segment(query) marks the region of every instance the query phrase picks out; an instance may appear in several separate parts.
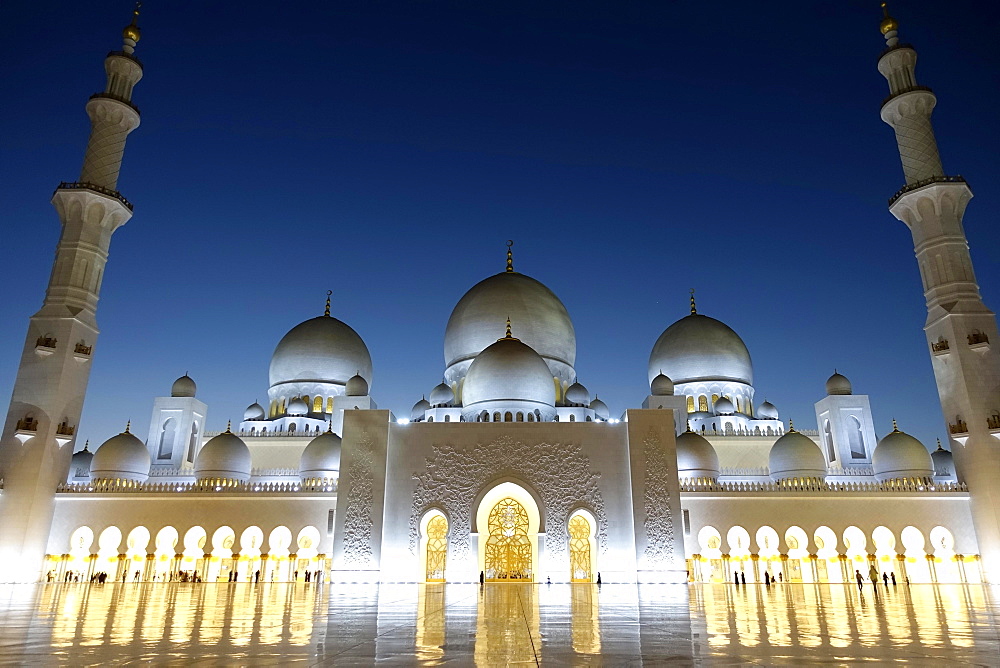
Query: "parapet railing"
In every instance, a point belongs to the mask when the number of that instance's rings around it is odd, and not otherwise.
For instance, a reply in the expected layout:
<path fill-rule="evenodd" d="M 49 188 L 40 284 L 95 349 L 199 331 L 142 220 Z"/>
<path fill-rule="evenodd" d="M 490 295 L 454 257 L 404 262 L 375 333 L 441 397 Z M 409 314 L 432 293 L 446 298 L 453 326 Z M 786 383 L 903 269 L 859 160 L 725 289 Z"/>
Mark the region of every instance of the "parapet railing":
<path fill-rule="evenodd" d="M 930 87 L 919 85 L 912 85 L 914 86 L 909 86 L 893 93 L 886 97 L 881 103 L 880 108 L 893 99 L 899 96 L 912 92 L 918 91 L 933 92 Z"/>
<path fill-rule="evenodd" d="M 100 92 L 91 95 L 89 99 L 110 99 L 126 105 L 133 109 L 138 114 L 140 114 L 140 110 L 133 102 L 125 97 L 105 92 Z"/>
<path fill-rule="evenodd" d="M 966 181 L 960 174 L 955 176 L 936 176 L 921 180 L 904 186 L 893 195 L 888 201 L 890 207 L 902 196 L 910 192 L 935 183 L 966 183 Z"/>
<path fill-rule="evenodd" d="M 195 475 L 194 467 L 185 467 L 183 468 L 152 468 L 148 476 L 153 477 L 193 478 Z M 251 478 L 276 477 L 284 477 L 293 476 L 297 478 L 300 475 L 298 469 L 288 468 L 256 468 L 251 470 Z M 252 482 L 248 484 L 256 484 Z"/>
<path fill-rule="evenodd" d="M 132 54 L 130 54 L 124 51 L 112 51 L 107 54 L 108 57 L 113 56 L 125 57 L 133 61 L 138 64 L 142 69 L 143 65 L 139 58 Z"/>
<path fill-rule="evenodd" d="M 689 479 L 680 481 L 680 492 L 719 492 L 742 493 L 785 492 L 811 492 L 820 493 L 859 492 L 863 493 L 968 492 L 967 484 L 954 482 L 942 483 L 925 483 L 891 481 L 883 482 L 801 483 L 751 482 L 715 482 Z"/>
<path fill-rule="evenodd" d="M 129 211 L 133 211 L 133 205 L 123 196 L 119 192 L 96 184 L 85 182 L 61 182 L 56 190 L 76 190 L 87 189 L 116 199 L 122 203 Z"/>
<path fill-rule="evenodd" d="M 231 432 L 238 436 L 249 438 L 272 438 L 277 437 L 281 438 L 294 437 L 315 437 L 325 432 L 319 432 L 303 430 L 295 431 L 269 431 L 265 433 L 257 432 L 252 434 L 245 431 Z M 203 433 L 207 437 L 213 437 L 226 432 L 222 431 L 207 431 Z"/>
<path fill-rule="evenodd" d="M 136 493 L 212 493 L 217 492 L 245 494 L 270 493 L 296 493 L 337 492 L 337 481 L 331 481 L 320 484 L 307 484 L 287 482 L 261 483 L 251 483 L 226 486 L 193 482 L 157 482 L 131 483 L 120 481 L 93 483 L 64 483 L 59 485 L 56 491 L 60 493 L 100 493 L 113 492 Z"/>

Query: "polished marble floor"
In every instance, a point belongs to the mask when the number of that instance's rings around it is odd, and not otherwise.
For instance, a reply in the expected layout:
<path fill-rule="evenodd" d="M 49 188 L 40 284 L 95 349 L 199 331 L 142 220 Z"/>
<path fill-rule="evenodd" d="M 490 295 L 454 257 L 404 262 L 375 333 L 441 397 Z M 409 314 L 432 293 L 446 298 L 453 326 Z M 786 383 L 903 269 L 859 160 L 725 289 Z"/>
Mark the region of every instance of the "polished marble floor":
<path fill-rule="evenodd" d="M 131 583 L 97 584 L 0 585 L 0 664 L 61 665 L 129 665 L 143 663 L 197 665 L 533 665 L 782 665 L 905 662 L 919 664 L 1000 665 L 1000 587 L 927 584 L 896 588 L 819 585 L 736 586 L 732 585 L 486 585 L 368 585 Z"/>

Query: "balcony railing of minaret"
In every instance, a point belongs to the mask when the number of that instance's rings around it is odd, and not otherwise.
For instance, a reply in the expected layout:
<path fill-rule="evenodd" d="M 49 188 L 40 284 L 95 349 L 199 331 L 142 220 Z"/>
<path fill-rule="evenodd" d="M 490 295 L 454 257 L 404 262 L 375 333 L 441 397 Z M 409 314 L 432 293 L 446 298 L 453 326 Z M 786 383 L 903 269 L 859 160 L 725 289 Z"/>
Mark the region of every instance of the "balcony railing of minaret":
<path fill-rule="evenodd" d="M 37 432 L 39 423 L 33 417 L 27 416 L 18 420 L 16 424 L 16 430 L 20 432 Z"/>
<path fill-rule="evenodd" d="M 929 92 L 933 92 L 930 87 L 918 85 L 912 85 L 899 90 L 884 98 L 880 105 L 880 108 L 896 97 L 912 92 L 920 91 Z"/>
<path fill-rule="evenodd" d="M 968 428 L 967 424 L 962 420 L 960 416 L 956 416 L 956 423 L 949 423 L 949 432 L 952 434 L 963 434 L 968 433 Z"/>
<path fill-rule="evenodd" d="M 904 43 L 897 43 L 897 44 L 890 46 L 886 48 L 879 54 L 878 58 L 879 60 L 887 54 L 893 51 L 901 49 L 909 49 L 913 50 L 914 48 L 912 44 Z"/>
<path fill-rule="evenodd" d="M 976 346 L 982 344 L 989 344 L 989 337 L 984 333 L 978 330 L 974 330 L 969 334 L 967 336 L 968 344 L 971 346 Z"/>
<path fill-rule="evenodd" d="M 124 51 L 112 51 L 107 54 L 107 57 L 111 57 L 114 56 L 127 58 L 133 61 L 141 68 L 143 68 L 143 64 L 134 54 L 130 54 Z"/>
<path fill-rule="evenodd" d="M 70 436 L 74 435 L 75 430 L 75 426 L 70 425 L 64 421 L 57 426 L 56 431 L 58 435 Z"/>
<path fill-rule="evenodd" d="M 949 343 L 947 339 L 942 338 L 935 342 L 931 342 L 932 353 L 939 354 L 948 352 L 950 348 Z"/>
<path fill-rule="evenodd" d="M 57 343 L 57 339 L 54 337 L 44 335 L 37 337 L 35 349 L 39 355 L 47 355 L 51 354 L 55 351 Z"/>
<path fill-rule="evenodd" d="M 987 422 L 989 430 L 1000 430 L 1000 412 L 994 412 L 992 415 L 987 417 Z"/>
<path fill-rule="evenodd" d="M 120 192 L 91 183 L 85 182 L 61 182 L 56 190 L 90 190 L 116 199 L 122 203 L 129 211 L 133 211 L 133 206 Z"/>
<path fill-rule="evenodd" d="M 935 183 L 966 183 L 966 181 L 960 174 L 955 176 L 936 176 L 921 180 L 904 186 L 899 190 L 888 200 L 889 206 L 891 206 L 902 196 L 910 192 Z"/>
<path fill-rule="evenodd" d="M 140 113 L 139 108 L 130 100 L 112 93 L 102 92 L 91 95 L 89 99 L 110 99 L 126 105 L 133 109 L 137 114 Z"/>

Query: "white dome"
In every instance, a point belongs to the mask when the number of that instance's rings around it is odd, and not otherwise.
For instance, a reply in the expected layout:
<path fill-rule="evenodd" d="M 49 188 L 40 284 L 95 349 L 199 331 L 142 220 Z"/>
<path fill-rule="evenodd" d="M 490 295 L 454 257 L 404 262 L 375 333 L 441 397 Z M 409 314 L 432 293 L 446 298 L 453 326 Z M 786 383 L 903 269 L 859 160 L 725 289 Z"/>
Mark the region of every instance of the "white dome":
<path fill-rule="evenodd" d="M 320 316 L 301 323 L 293 328 L 280 340 L 272 356 L 269 374 L 271 388 L 284 383 L 304 383 L 313 382 L 345 385 L 352 376 L 359 374 L 370 384 L 372 376 L 372 366 L 370 354 L 363 340 L 351 327 L 331 316 Z"/>
<path fill-rule="evenodd" d="M 674 394 L 674 384 L 670 377 L 660 372 L 653 379 L 650 384 L 650 390 L 652 395 L 657 396 L 670 396 Z"/>
<path fill-rule="evenodd" d="M 662 372 L 676 384 L 712 380 L 738 382 L 752 385 L 753 377 L 752 364 L 748 349 L 740 337 L 730 328 L 718 320 L 699 314 L 691 314 L 670 325 L 660 336 L 654 345 L 649 359 L 648 376 L 651 385 L 654 378 Z"/>
<path fill-rule="evenodd" d="M 942 476 L 955 477 L 955 471 L 952 452 L 942 449 L 939 440 L 938 447 L 931 455 L 935 475 Z"/>
<path fill-rule="evenodd" d="M 516 272 L 504 272 L 485 279 L 470 289 L 459 301 L 451 314 L 445 331 L 444 350 L 447 382 L 453 383 L 465 376 L 471 363 L 479 354 L 496 341 L 506 319 L 510 318 L 517 329 L 517 337 L 544 359 L 550 370 L 550 379 L 557 376 L 563 383 L 572 383 L 575 379 L 574 365 L 576 350 L 575 331 L 566 308 L 553 292 L 537 280 Z"/>
<path fill-rule="evenodd" d="M 588 406 L 590 402 L 590 397 L 589 392 L 585 386 L 577 382 L 568 387 L 566 391 L 565 398 L 567 404 L 580 405 Z"/>
<path fill-rule="evenodd" d="M 720 461 L 717 453 L 709 441 L 700 435 L 689 430 L 679 435 L 676 440 L 676 450 L 678 473 L 678 478 L 704 478 L 717 479 L 721 472 Z"/>
<path fill-rule="evenodd" d="M 255 420 L 264 419 L 266 415 L 264 408 L 258 403 L 256 402 L 247 407 L 244 413 L 244 420 Z"/>
<path fill-rule="evenodd" d="M 369 386 L 367 381 L 360 375 L 356 374 L 347 381 L 345 391 L 346 396 L 367 396 L 369 392 Z"/>
<path fill-rule="evenodd" d="M 777 481 L 794 478 L 823 480 L 826 475 L 826 463 L 820 448 L 810 439 L 797 431 L 791 430 L 775 441 L 770 450 L 768 460 L 771 479 Z"/>
<path fill-rule="evenodd" d="M 103 443 L 94 454 L 90 464 L 90 476 L 93 481 L 106 480 L 123 480 L 141 483 L 146 481 L 149 475 L 151 458 L 146 446 L 126 428 L 125 432 L 112 437 Z"/>
<path fill-rule="evenodd" d="M 872 465 L 876 479 L 880 482 L 895 479 L 918 478 L 927 478 L 932 476 L 934 472 L 931 456 L 924 445 L 918 439 L 896 429 L 894 423 L 894 430 L 880 440 L 872 454 Z"/>
<path fill-rule="evenodd" d="M 454 404 L 455 400 L 454 394 L 450 386 L 442 382 L 433 389 L 430 394 L 430 398 L 429 402 L 431 406 L 450 406 Z"/>
<path fill-rule="evenodd" d="M 186 374 L 174 381 L 171 390 L 171 397 L 195 397 L 196 393 L 196 383 Z"/>
<path fill-rule="evenodd" d="M 589 408 L 594 411 L 598 418 L 605 420 L 609 419 L 610 415 L 609 409 L 605 403 L 595 396 L 594 400 L 590 402 Z"/>
<path fill-rule="evenodd" d="M 422 420 L 425 416 L 425 412 L 431 408 L 430 404 L 423 396 L 422 399 L 415 403 L 411 411 L 411 421 L 415 421 Z"/>
<path fill-rule="evenodd" d="M 252 461 L 248 446 L 239 437 L 227 430 L 209 440 L 199 452 L 195 462 L 195 473 L 198 481 L 230 480 L 244 483 L 250 480 Z"/>
<path fill-rule="evenodd" d="M 331 431 L 327 431 L 311 440 L 301 455 L 299 468 L 300 478 L 303 482 L 313 479 L 332 479 L 338 477 L 340 464 L 342 444 L 341 438 Z"/>
<path fill-rule="evenodd" d="M 826 389 L 827 395 L 848 395 L 852 394 L 852 386 L 848 378 L 836 372 L 826 381 Z"/>
<path fill-rule="evenodd" d="M 725 397 L 720 397 L 715 401 L 714 406 L 716 414 L 721 415 L 730 415 L 735 413 L 735 407 L 732 401 Z"/>
<path fill-rule="evenodd" d="M 288 403 L 286 410 L 286 414 L 292 416 L 300 416 L 308 414 L 309 410 L 309 407 L 303 399 L 299 398 L 295 398 Z"/>
<path fill-rule="evenodd" d="M 768 420 L 778 419 L 779 416 L 777 408 L 772 404 L 766 400 L 757 408 L 756 417 L 760 419 L 770 419 Z"/>
<path fill-rule="evenodd" d="M 463 395 L 463 417 L 468 421 L 475 421 L 476 414 L 482 411 L 526 411 L 541 410 L 543 421 L 554 418 L 555 391 L 552 376 L 546 363 L 532 348 L 515 338 L 504 338 L 495 342 L 478 355 L 469 368 L 465 381 Z"/>

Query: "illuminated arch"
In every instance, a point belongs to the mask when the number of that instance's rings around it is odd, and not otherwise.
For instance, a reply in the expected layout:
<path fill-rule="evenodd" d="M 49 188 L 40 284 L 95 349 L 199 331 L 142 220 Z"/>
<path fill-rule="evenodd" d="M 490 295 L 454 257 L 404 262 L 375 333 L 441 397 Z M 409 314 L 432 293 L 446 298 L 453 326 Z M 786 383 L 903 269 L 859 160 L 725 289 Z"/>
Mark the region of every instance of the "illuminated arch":
<path fill-rule="evenodd" d="M 597 562 L 596 537 L 597 521 L 593 514 L 587 510 L 581 508 L 574 511 L 570 516 L 567 527 L 569 537 L 571 582 L 593 582 L 597 571 Z"/>
<path fill-rule="evenodd" d="M 536 499 L 525 487 L 508 481 L 493 486 L 482 494 L 477 507 L 475 531 L 479 533 L 478 564 L 487 579 L 505 581 L 532 581 L 538 569 L 538 535 L 541 524 L 541 517 Z"/>
<path fill-rule="evenodd" d="M 446 582 L 449 523 L 443 512 L 438 509 L 433 509 L 425 513 L 420 523 L 421 548 L 423 568 L 422 574 L 426 582 Z"/>

